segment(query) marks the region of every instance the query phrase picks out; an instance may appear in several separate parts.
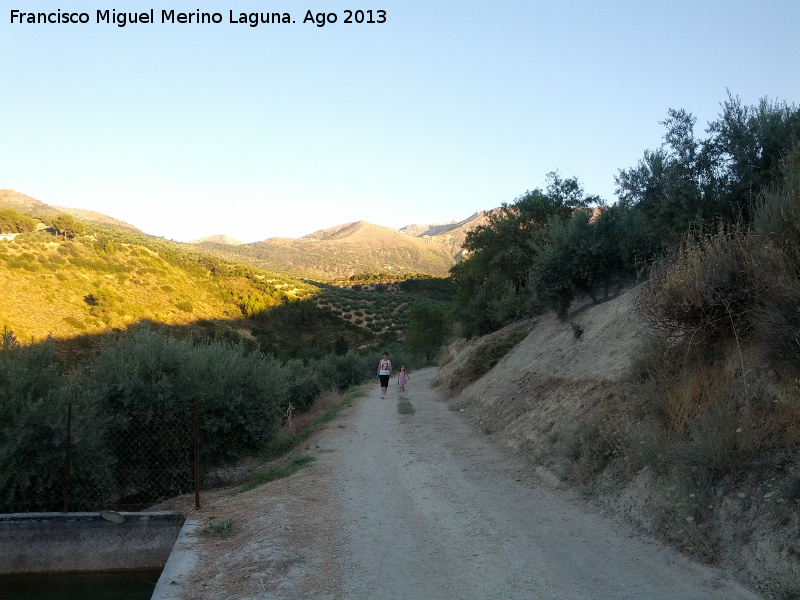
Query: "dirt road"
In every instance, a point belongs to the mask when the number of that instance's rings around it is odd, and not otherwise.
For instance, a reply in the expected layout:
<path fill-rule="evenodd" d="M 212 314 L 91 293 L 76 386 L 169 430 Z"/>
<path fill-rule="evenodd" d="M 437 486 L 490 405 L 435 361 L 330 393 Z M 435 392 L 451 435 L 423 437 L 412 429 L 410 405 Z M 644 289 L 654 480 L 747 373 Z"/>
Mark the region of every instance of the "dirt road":
<path fill-rule="evenodd" d="M 473 429 L 459 413 L 449 411 L 428 385 L 436 370 L 430 369 L 413 374 L 408 392 L 415 414 L 398 414 L 396 397 L 380 400 L 378 387 L 313 441 L 307 450 L 318 459 L 298 474 L 248 492 L 210 499 L 199 518 L 232 518 L 237 522 L 236 534 L 225 540 L 198 539 L 199 567 L 189 579 L 180 582 L 176 597 L 195 600 L 268 598 L 276 600 L 427 600 L 448 599 L 691 600 L 731 600 L 759 598 L 734 582 L 654 542 L 643 540 L 623 524 L 604 518 L 572 501 L 566 491 L 551 488 L 530 476 L 530 469 L 493 444 L 489 437 Z"/>
<path fill-rule="evenodd" d="M 416 412 L 411 415 L 398 414 L 395 398 L 380 400 L 377 390 L 362 401 L 347 428 L 334 431 L 337 467 L 332 473 L 332 501 L 336 503 L 343 524 L 336 568 L 335 596 L 350 599 L 556 599 L 732 599 L 757 597 L 737 585 L 657 544 L 636 539 L 625 527 L 587 511 L 566 499 L 565 494 L 536 484 L 524 475 L 525 469 L 435 398 L 435 392 L 427 385 L 436 372 L 432 369 L 415 373 L 408 394 Z"/>

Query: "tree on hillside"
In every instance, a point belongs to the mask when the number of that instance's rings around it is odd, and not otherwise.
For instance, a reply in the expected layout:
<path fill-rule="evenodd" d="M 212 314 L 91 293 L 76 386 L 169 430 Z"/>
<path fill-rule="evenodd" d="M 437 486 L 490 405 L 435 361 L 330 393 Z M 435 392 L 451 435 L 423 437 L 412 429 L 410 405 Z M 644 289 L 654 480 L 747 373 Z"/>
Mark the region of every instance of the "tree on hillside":
<path fill-rule="evenodd" d="M 464 245 L 470 259 L 451 268 L 457 284 L 459 276 L 466 270 L 477 276 L 479 281 L 486 282 L 496 273 L 501 273 L 503 278 L 513 284 L 517 293 L 525 284 L 525 280 L 537 243 L 542 241 L 547 224 L 554 218 L 568 219 L 575 209 L 601 203 L 599 196 L 586 196 L 576 177 L 562 179 L 558 173 L 552 172 L 547 175 L 548 184 L 545 192 L 538 188 L 527 192 L 515 200 L 511 205 L 505 204 L 495 213 L 489 215 L 489 223 L 478 227 L 467 233 Z"/>
<path fill-rule="evenodd" d="M 0 209 L 0 233 L 4 234 L 15 233 L 21 233 L 34 231 L 36 227 L 36 220 L 20 213 L 13 209 Z"/>
<path fill-rule="evenodd" d="M 4 325 L 2 334 L 0 334 L 0 350 L 7 350 L 19 347 L 20 345 L 15 334 L 9 329 L 7 325 Z"/>
<path fill-rule="evenodd" d="M 509 205 L 505 204 L 489 218 L 489 223 L 474 229 L 467 234 L 464 246 L 468 258 L 451 268 L 451 276 L 456 289 L 455 302 L 459 319 L 465 326 L 467 335 L 488 333 L 506 322 L 526 315 L 531 309 L 525 303 L 529 272 L 537 254 L 546 245 L 548 225 L 554 221 L 568 221 L 576 209 L 603 202 L 598 196 L 586 195 L 576 177 L 563 179 L 556 173 L 549 173 L 546 190 L 537 189 L 527 192 Z"/>
<path fill-rule="evenodd" d="M 335 342 L 334 349 L 334 354 L 337 356 L 341 356 L 346 355 L 350 348 L 346 338 L 340 333 L 337 337 Z"/>
<path fill-rule="evenodd" d="M 523 318 L 543 309 L 552 309 L 564 317 L 572 300 L 581 293 L 596 298 L 601 290 L 607 296 L 610 285 L 639 275 L 658 252 L 676 250 L 689 231 L 750 225 L 755 214 L 765 215 L 754 211 L 764 194 L 787 178 L 784 172 L 800 152 L 800 108 L 763 99 L 757 106 L 746 106 L 730 93 L 718 118 L 707 126 L 705 139 L 695 136 L 696 119 L 688 111 L 671 109 L 662 123 L 666 130 L 660 148 L 646 151 L 636 167 L 620 170 L 616 178 L 618 203 L 593 215 L 580 209 L 600 202 L 596 196 L 585 196 L 576 178 L 563 179 L 551 172 L 545 192 L 537 188 L 491 214 L 488 223 L 469 232 L 464 243 L 466 259 L 450 269 L 456 292 L 453 310 L 467 336 L 488 333 L 513 320 Z"/>
<path fill-rule="evenodd" d="M 414 304 L 408 311 L 409 325 L 406 335 L 406 341 L 410 348 L 425 355 L 426 360 L 430 361 L 445 341 L 450 331 L 450 322 L 446 310 L 440 306 L 425 302 Z"/>
<path fill-rule="evenodd" d="M 570 305 L 575 297 L 586 294 L 596 303 L 601 295 L 608 299 L 610 287 L 634 276 L 638 265 L 642 264 L 654 254 L 657 249 L 652 243 L 644 224 L 637 214 L 629 208 L 619 204 L 596 211 L 576 210 L 569 221 L 555 220 L 548 226 L 546 241 L 537 254 L 530 271 L 528 285 L 537 302 L 541 307 L 555 311 L 560 318 L 565 318 Z"/>
<path fill-rule="evenodd" d="M 86 228 L 84 223 L 75 219 L 72 215 L 66 214 L 62 214 L 52 219 L 52 225 L 58 235 L 62 235 L 66 238 L 73 238 L 85 232 Z"/>
<path fill-rule="evenodd" d="M 721 114 L 706 128 L 707 138 L 698 140 L 694 135 L 695 118 L 684 110 L 669 109 L 667 118 L 661 123 L 665 128 L 664 141 L 659 149 L 645 151 L 644 156 L 634 168 L 620 170 L 616 178 L 617 192 L 621 203 L 642 212 L 649 222 L 652 235 L 672 245 L 677 244 L 690 226 L 709 225 L 717 221 L 733 222 L 739 219 L 749 222 L 754 202 L 761 192 L 774 183 L 780 175 L 781 160 L 800 139 L 800 109 L 794 106 L 762 99 L 757 106 L 747 106 L 729 93 Z"/>

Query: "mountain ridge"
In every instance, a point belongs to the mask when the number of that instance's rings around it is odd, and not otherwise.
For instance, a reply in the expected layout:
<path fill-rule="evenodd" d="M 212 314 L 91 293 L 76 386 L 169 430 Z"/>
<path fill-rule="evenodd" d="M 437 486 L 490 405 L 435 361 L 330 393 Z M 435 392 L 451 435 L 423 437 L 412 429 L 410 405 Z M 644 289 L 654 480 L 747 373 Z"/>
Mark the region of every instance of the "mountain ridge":
<path fill-rule="evenodd" d="M 447 276 L 451 267 L 462 258 L 464 241 L 469 230 L 487 223 L 491 210 L 477 212 L 463 220 L 432 224 L 412 224 L 399 229 L 373 224 L 363 220 L 340 224 L 295 238 L 273 237 L 247 244 L 223 233 L 195 239 L 185 243 L 199 249 L 231 259 L 244 261 L 256 266 L 297 276 L 325 280 L 348 278 L 360 274 L 385 273 L 400 277 L 421 273 L 443 277 Z M 65 213 L 88 223 L 113 227 L 146 235 L 139 229 L 123 221 L 94 211 L 50 205 L 10 189 L 0 189 L 0 208 L 11 208 L 38 218 L 52 217 Z"/>
<path fill-rule="evenodd" d="M 350 277 L 357 274 L 382 272 L 402 276 L 415 273 L 424 273 L 437 276 L 446 276 L 454 260 L 445 245 L 431 240 L 410 236 L 393 228 L 376 225 L 363 220 L 343 224 L 314 232 L 300 238 L 268 238 L 262 241 L 238 246 L 226 246 L 205 242 L 198 246 L 210 251 L 240 256 L 264 268 L 311 277 L 325 279 Z"/>
<path fill-rule="evenodd" d="M 411 225 L 399 229 L 373 224 L 364 220 L 349 222 L 313 232 L 298 238 L 273 237 L 257 242 L 232 247 L 218 243 L 205 241 L 197 244 L 206 250 L 249 259 L 255 264 L 265 268 L 317 278 L 334 278 L 351 277 L 358 274 L 383 272 L 399 275 L 422 273 L 437 276 L 447 276 L 451 267 L 462 258 L 464 242 L 469 231 L 488 222 L 491 211 L 480 211 L 463 220 L 431 225 Z"/>

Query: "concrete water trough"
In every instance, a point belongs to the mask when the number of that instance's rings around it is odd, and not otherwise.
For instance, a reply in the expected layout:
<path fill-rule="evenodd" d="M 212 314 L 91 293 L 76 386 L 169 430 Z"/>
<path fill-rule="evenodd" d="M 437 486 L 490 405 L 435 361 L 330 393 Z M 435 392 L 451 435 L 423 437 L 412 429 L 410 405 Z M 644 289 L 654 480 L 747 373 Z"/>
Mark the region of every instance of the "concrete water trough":
<path fill-rule="evenodd" d="M 107 512 L 95 513 L 25 513 L 0 515 L 0 575 L 16 573 L 39 573 L 152 569 L 163 569 L 183 523 L 183 517 L 170 512 Z"/>

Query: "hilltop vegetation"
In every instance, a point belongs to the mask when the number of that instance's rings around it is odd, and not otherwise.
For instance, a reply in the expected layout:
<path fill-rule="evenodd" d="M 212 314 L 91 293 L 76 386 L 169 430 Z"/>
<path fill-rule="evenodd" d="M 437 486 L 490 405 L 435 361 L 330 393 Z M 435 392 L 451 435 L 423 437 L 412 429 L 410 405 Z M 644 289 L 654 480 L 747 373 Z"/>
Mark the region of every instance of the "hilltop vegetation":
<path fill-rule="evenodd" d="M 36 221 L 34 218 L 24 215 L 13 209 L 0 209 L 0 234 L 14 234 L 33 231 L 36 227 Z"/>
<path fill-rule="evenodd" d="M 43 220 L 67 214 L 82 222 L 109 227 L 129 232 L 142 233 L 135 227 L 121 220 L 90 210 L 75 208 L 68 208 L 49 205 L 40 201 L 15 191 L 7 189 L 0 189 L 0 207 L 7 209 L 12 209 L 24 214 Z"/>
<path fill-rule="evenodd" d="M 695 118 L 684 110 L 670 110 L 663 124 L 666 130 L 662 146 L 647 152 L 635 167 L 620 170 L 616 178 L 619 202 L 607 207 L 602 199 L 585 193 L 577 178 L 565 178 L 551 172 L 546 190 L 537 189 L 525 193 L 490 216 L 487 224 L 468 232 L 464 246 L 470 257 L 450 269 L 456 288 L 457 315 L 467 335 L 489 333 L 515 320 L 552 309 L 564 318 L 570 304 L 577 296 L 606 297 L 616 288 L 646 274 L 648 266 L 657 258 L 678 252 L 689 231 L 700 232 L 750 226 L 766 194 L 776 187 L 790 187 L 797 171 L 800 112 L 797 107 L 764 99 L 756 106 L 746 106 L 737 98 L 729 95 L 718 118 L 708 125 L 706 139 L 694 136 Z"/>

